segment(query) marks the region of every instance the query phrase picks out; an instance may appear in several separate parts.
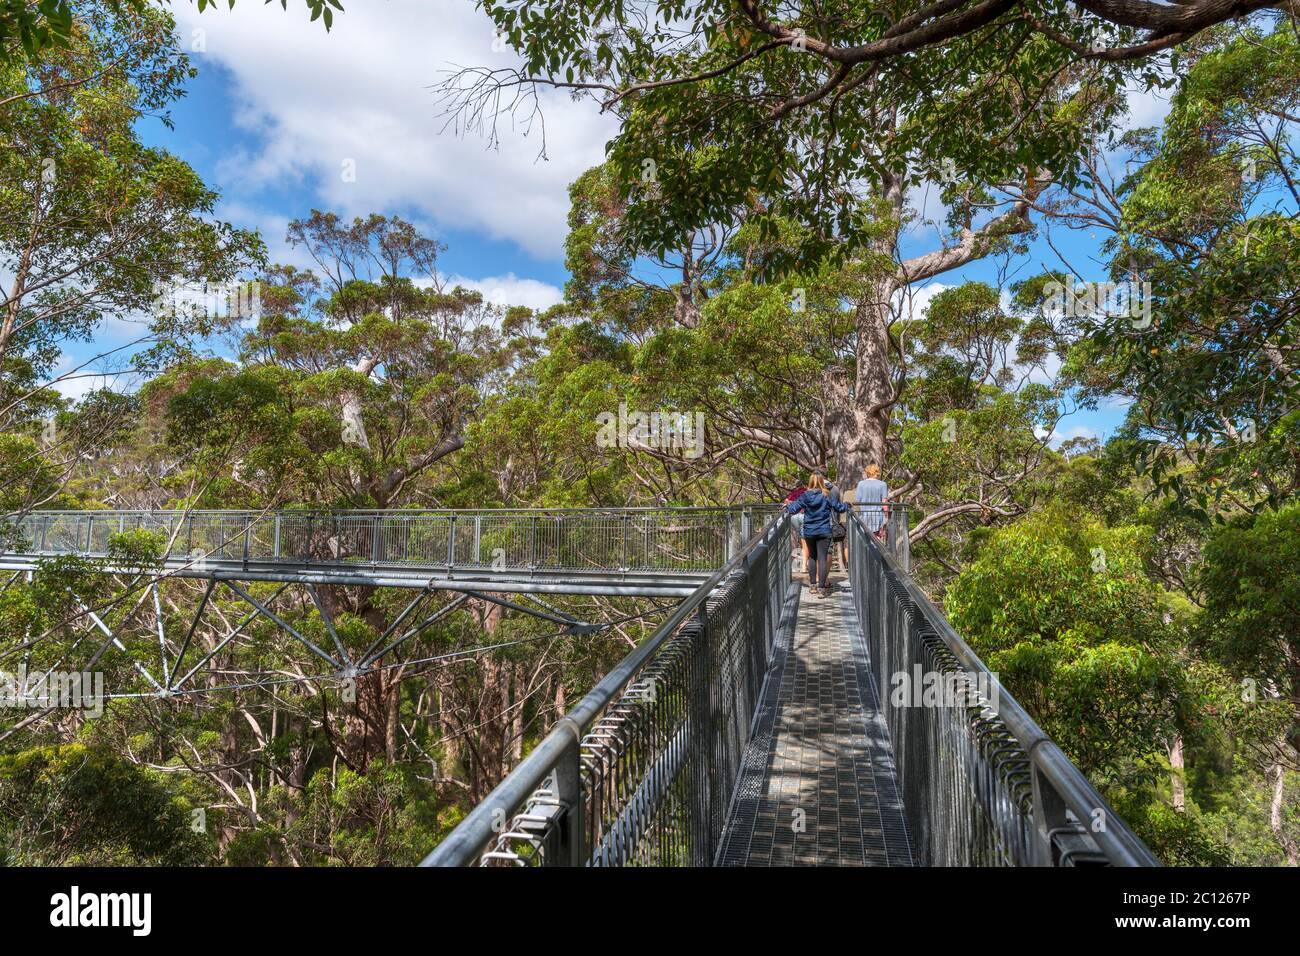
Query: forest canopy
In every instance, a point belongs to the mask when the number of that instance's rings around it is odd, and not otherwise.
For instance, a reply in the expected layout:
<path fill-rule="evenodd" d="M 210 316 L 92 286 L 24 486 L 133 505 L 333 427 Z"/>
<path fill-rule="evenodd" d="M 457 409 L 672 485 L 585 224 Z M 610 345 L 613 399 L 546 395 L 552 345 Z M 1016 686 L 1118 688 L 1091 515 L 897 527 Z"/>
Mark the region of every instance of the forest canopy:
<path fill-rule="evenodd" d="M 445 236 L 406 213 L 304 208 L 274 237 L 223 220 L 222 196 L 194 167 L 141 132 L 167 116 L 196 74 L 166 4 L 46 1 L 0 5 L 0 533 L 15 548 L 23 518 L 38 510 L 406 510 L 773 504 L 818 471 L 848 492 L 873 464 L 909 517 L 913 577 L 1011 692 L 1167 864 L 1300 865 L 1300 156 L 1300 36 L 1291 2 L 859 4 L 484 2 L 483 11 L 519 59 L 512 68 L 466 67 L 439 90 L 454 127 L 487 134 L 558 86 L 620 120 L 604 161 L 569 184 L 563 301 L 544 310 L 495 301 L 451 277 Z M 110 631 L 123 645 L 93 658 L 109 683 L 138 687 L 144 662 L 198 666 L 188 695 L 129 694 L 106 700 L 104 712 L 0 710 L 0 862 L 31 864 L 381 865 L 418 863 L 665 614 L 650 598 L 565 595 L 527 615 L 507 602 L 332 583 L 295 590 L 257 582 L 243 595 L 158 571 L 166 534 L 122 530 L 108 541 L 112 572 L 70 556 L 0 581 L 0 672 L 59 667 L 71 641 L 93 650 Z M 599 440 L 602 418 L 623 408 L 684 411 L 704 422 L 702 453 Z M 110 322 L 130 318 L 141 334 L 111 365 L 139 386 L 67 390 Z M 311 646 L 362 655 L 424 620 L 383 666 L 342 681 L 321 678 Z M 159 289 L 256 289 L 254 311 L 179 307 Z M 1061 434 L 1070 413 L 1118 408 L 1123 423 L 1105 438 Z M 1152 127 L 1127 123 L 1135 90 L 1164 97 L 1169 112 Z M 1043 263 L 1040 246 L 1088 232 L 1096 254 Z M 306 0 L 311 20 L 330 28 L 347 4 Z M 1135 288 L 1141 311 L 1100 308 L 1104 296 Z"/>

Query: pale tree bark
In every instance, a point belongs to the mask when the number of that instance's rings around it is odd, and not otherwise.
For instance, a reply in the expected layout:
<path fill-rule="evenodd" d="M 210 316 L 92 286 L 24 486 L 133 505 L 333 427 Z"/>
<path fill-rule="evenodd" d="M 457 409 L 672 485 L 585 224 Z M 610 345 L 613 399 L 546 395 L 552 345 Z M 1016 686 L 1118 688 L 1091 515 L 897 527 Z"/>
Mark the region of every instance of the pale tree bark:
<path fill-rule="evenodd" d="M 567 713 L 567 699 L 562 672 L 557 672 L 555 680 L 554 705 L 557 718 Z"/>
<path fill-rule="evenodd" d="M 398 736 L 400 716 L 402 672 L 405 668 L 399 668 L 393 676 L 392 685 L 386 701 L 387 707 L 387 718 L 385 728 L 385 753 L 387 761 L 391 764 L 396 763 L 398 756 Z"/>
<path fill-rule="evenodd" d="M 369 451 L 371 447 L 363 419 L 363 398 L 357 390 L 350 390 L 340 395 L 342 425 L 344 442 Z M 368 377 L 378 365 L 378 358 L 373 357 L 360 360 L 349 367 L 350 371 Z"/>
<path fill-rule="evenodd" d="M 509 667 L 489 653 L 482 656 L 480 666 L 482 688 L 471 747 L 477 756 L 476 766 L 471 769 L 471 787 L 473 800 L 482 801 L 507 772 L 507 742 L 510 725 L 510 682 Z M 487 604 L 482 613 L 482 632 L 486 642 L 491 643 L 503 617 L 504 609 L 498 604 Z"/>
<path fill-rule="evenodd" d="M 945 273 L 987 256 L 997 240 L 1008 235 L 1028 231 L 1033 203 L 1051 181 L 1050 174 L 1040 170 L 1028 180 L 1009 208 L 980 227 L 961 229 L 952 245 L 900 262 L 895 257 L 905 215 L 905 184 L 903 178 L 887 172 L 881 174 L 880 214 L 893 220 L 890 228 L 868 248 L 864 265 L 867 276 L 865 286 L 855 305 L 856 346 L 852 393 L 847 386 L 847 372 L 831 369 L 825 384 L 830 441 L 842 485 L 849 485 L 863 476 L 866 465 L 875 463 L 885 470 L 891 413 L 901 394 L 902 371 L 894 368 L 895 345 L 889 335 L 900 295 L 910 285 Z"/>
<path fill-rule="evenodd" d="M 1174 740 L 1168 751 L 1171 770 L 1172 805 L 1175 810 L 1181 812 L 1185 810 L 1186 801 L 1184 772 L 1185 768 L 1182 738 L 1180 734 Z"/>
<path fill-rule="evenodd" d="M 511 718 L 509 724 L 509 762 L 508 769 L 515 766 L 522 760 L 523 754 L 524 722 L 524 707 L 519 706 L 519 701 L 526 693 L 518 666 L 512 664 L 511 671 L 511 681 L 513 689 Z"/>
<path fill-rule="evenodd" d="M 376 507 L 385 508 L 409 480 L 438 461 L 464 447 L 464 438 L 460 428 L 454 428 L 431 449 L 381 473 L 364 473 L 356 467 L 350 468 L 349 481 L 354 495 L 368 494 L 374 499 Z M 371 452 L 372 448 L 363 417 L 364 403 L 360 389 L 349 389 L 339 396 L 343 443 Z M 369 377 L 380 364 L 379 357 L 369 357 L 350 365 L 349 370 L 357 374 Z"/>
<path fill-rule="evenodd" d="M 857 343 L 852 396 L 844 396 L 842 387 L 836 387 L 833 394 L 838 407 L 828 411 L 832 424 L 832 442 L 841 483 L 855 482 L 862 477 L 867 465 L 873 463 L 885 467 L 890 416 L 897 399 L 890 351 L 889 328 L 892 321 L 892 298 L 901 287 L 893 276 L 883 276 L 871 284 L 870 292 L 856 304 Z"/>
<path fill-rule="evenodd" d="M 677 289 L 674 306 L 674 318 L 677 324 L 686 328 L 696 328 L 700 320 L 700 309 L 696 302 L 694 292 L 688 287 L 684 285 Z"/>
<path fill-rule="evenodd" d="M 1300 841 L 1286 831 L 1283 811 L 1285 807 L 1285 779 L 1286 767 L 1282 761 L 1278 761 L 1269 769 L 1273 780 L 1273 787 L 1270 805 L 1270 827 L 1283 850 L 1290 866 L 1300 866 Z"/>
<path fill-rule="evenodd" d="M 440 669 L 435 672 L 430 681 L 435 701 L 440 750 L 440 775 L 444 777 L 456 777 L 462 772 L 461 764 L 465 754 L 465 749 L 453 711 L 453 706 L 455 699 L 454 678 L 450 670 Z"/>
<path fill-rule="evenodd" d="M 687 328 L 697 328 L 701 317 L 701 313 L 698 299 L 702 293 L 699 289 L 699 272 L 692 248 L 684 249 L 681 270 L 682 281 L 675 290 L 674 317 L 678 325 Z"/>

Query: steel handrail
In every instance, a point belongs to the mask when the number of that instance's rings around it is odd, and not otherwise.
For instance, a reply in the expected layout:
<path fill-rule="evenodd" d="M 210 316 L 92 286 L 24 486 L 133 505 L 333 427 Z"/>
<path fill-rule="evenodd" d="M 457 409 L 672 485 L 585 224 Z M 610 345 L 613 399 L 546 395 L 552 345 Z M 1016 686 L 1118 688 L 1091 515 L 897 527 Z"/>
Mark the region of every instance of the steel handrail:
<path fill-rule="evenodd" d="M 1104 814 L 1105 828 L 1088 832 L 1112 864 L 1128 866 L 1160 866 L 1158 859 L 1112 808 L 1087 778 L 1010 694 L 978 655 L 956 631 L 909 574 L 903 572 L 892 555 L 875 540 L 855 513 L 851 519 L 857 522 L 870 548 L 875 548 L 930 626 L 963 667 L 978 678 L 982 675 L 998 692 L 997 716 L 1015 738 L 1036 770 L 1081 823 L 1087 825 L 1099 809 Z M 1034 799 L 1037 803 L 1041 796 L 1035 791 Z"/>
<path fill-rule="evenodd" d="M 767 503 L 745 503 L 732 505 L 700 506 L 633 506 L 557 507 L 540 506 L 528 507 L 444 508 L 403 507 L 380 509 L 339 509 L 304 507 L 228 509 L 143 508 L 131 509 L 45 509 L 15 512 L 0 516 L 6 519 L 50 516 L 165 515 L 195 516 L 200 515 L 258 515 L 270 518 L 280 515 L 306 516 L 323 515 L 399 517 L 414 516 L 528 514 L 589 514 L 731 512 L 771 510 L 780 506 Z"/>
<path fill-rule="evenodd" d="M 471 866 L 499 832 L 500 814 L 504 807 L 508 817 L 549 779 L 566 759 L 576 756 L 585 734 L 641 670 L 691 617 L 699 613 L 717 587 L 730 575 L 740 569 L 754 551 L 777 540 L 788 523 L 788 516 L 777 515 L 719 570 L 715 572 L 681 603 L 661 626 L 601 679 L 553 728 L 517 767 L 482 801 L 463 820 L 422 862 L 423 866 Z"/>

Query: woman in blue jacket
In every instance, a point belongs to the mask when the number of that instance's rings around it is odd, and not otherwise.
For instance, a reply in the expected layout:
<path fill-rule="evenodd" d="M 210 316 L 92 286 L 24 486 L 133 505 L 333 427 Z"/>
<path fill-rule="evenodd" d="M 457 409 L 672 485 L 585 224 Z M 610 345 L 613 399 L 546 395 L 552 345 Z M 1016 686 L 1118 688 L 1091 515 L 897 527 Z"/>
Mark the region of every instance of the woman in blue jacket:
<path fill-rule="evenodd" d="M 814 473 L 810 478 L 807 491 L 785 506 L 790 514 L 804 513 L 802 534 L 806 547 L 809 584 L 823 598 L 829 596 L 828 580 L 829 570 L 829 560 L 832 538 L 832 512 L 847 512 L 851 506 L 843 501 L 833 501 L 827 494 L 826 482 L 822 475 Z"/>

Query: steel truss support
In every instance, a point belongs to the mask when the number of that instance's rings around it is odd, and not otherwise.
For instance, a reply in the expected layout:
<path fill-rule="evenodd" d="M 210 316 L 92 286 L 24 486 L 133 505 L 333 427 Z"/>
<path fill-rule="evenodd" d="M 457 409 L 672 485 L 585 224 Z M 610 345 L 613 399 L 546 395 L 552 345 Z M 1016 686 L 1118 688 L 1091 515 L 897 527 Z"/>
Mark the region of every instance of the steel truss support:
<path fill-rule="evenodd" d="M 347 650 L 338 635 L 331 616 L 320 599 L 318 591 L 314 584 L 308 584 L 307 590 L 328 632 L 331 637 L 340 656 L 348 669 L 352 669 L 352 660 Z"/>
<path fill-rule="evenodd" d="M 386 587 L 418 590 L 477 591 L 529 595 L 569 595 L 680 598 L 689 596 L 707 576 L 708 572 L 524 571 L 494 572 L 476 569 L 451 572 L 434 568 L 297 566 L 270 563 L 242 565 L 240 561 L 206 558 L 201 567 L 188 559 L 168 559 L 163 562 L 164 576 L 184 579 L 305 584 L 365 587 Z M 0 553 L 0 573 L 35 570 L 42 555 L 13 555 Z M 139 569 L 101 562 L 94 569 L 102 574 L 137 574 Z"/>
<path fill-rule="evenodd" d="M 547 611 L 543 611 L 523 605 L 486 593 L 478 591 L 465 591 L 466 595 L 491 603 L 514 610 L 571 628 L 591 628 L 587 625 L 570 615 Z"/>
<path fill-rule="evenodd" d="M 129 657 L 129 652 L 125 646 L 97 614 L 82 602 L 80 598 L 74 598 L 76 603 L 89 618 L 107 637 L 107 641 L 96 654 L 88 668 L 92 668 L 107 648 L 109 642 Z M 166 689 L 141 663 L 130 657 L 131 666 L 153 686 L 159 694 L 167 694 Z"/>
<path fill-rule="evenodd" d="M 226 585 L 240 597 L 278 625 L 301 643 L 310 651 L 340 671 L 346 666 L 341 662 L 333 658 L 294 628 L 259 602 L 233 581 L 226 581 Z"/>
<path fill-rule="evenodd" d="M 369 670 L 372 664 L 404 642 L 420 633 L 437 621 L 448 615 L 465 603 L 468 599 L 468 595 L 460 595 L 405 633 L 380 651 L 370 654 L 362 661 L 361 667 Z"/>
<path fill-rule="evenodd" d="M 261 615 L 261 611 L 255 610 L 242 621 L 181 678 L 170 688 L 174 691 L 179 689 L 210 660 L 239 635 L 244 629 Z M 203 602 L 186 638 L 187 644 L 198 624 L 203 607 L 207 602 L 207 598 L 213 589 L 209 586 Z M 288 588 L 289 584 L 282 584 L 266 602 L 269 607 Z M 178 655 L 176 671 L 179 671 L 180 654 Z M 184 645 L 181 650 L 182 656 L 185 649 Z"/>
<path fill-rule="evenodd" d="M 157 669 L 138 660 L 139 647 L 133 653 L 107 623 L 108 613 L 121 605 L 122 598 L 104 608 L 92 609 L 77 594 L 71 594 L 91 634 L 97 630 L 104 638 L 81 669 L 93 670 L 112 647 L 128 656 L 131 667 L 151 688 L 149 692 L 109 693 L 107 697 L 147 697 L 168 698 L 219 688 L 191 688 L 194 677 L 259 619 L 267 620 L 326 664 L 334 679 L 346 680 L 384 668 L 383 658 L 476 599 L 559 625 L 558 637 L 596 633 L 612 625 L 585 622 L 528 594 L 531 605 L 461 585 L 445 591 L 450 601 L 432 609 L 428 605 L 443 588 L 434 584 L 419 591 L 363 652 L 350 652 L 340 635 L 333 616 L 320 595 L 316 582 L 283 580 L 269 597 L 259 599 L 225 570 L 209 570 L 197 605 L 178 640 L 169 640 L 160 582 L 177 575 L 166 574 L 146 584 L 145 600 L 151 604 L 155 619 L 152 629 L 156 635 Z M 249 606 L 249 612 L 194 663 L 189 661 L 191 646 L 220 586 Z M 278 599 L 295 584 L 303 586 L 333 644 L 334 654 L 325 649 L 273 608 Z M 46 673 L 50 674 L 64 666 L 87 638 L 84 629 Z M 0 589 L 12 585 L 21 572 L 0 583 Z M 329 680 L 328 674 L 311 679 Z"/>
<path fill-rule="evenodd" d="M 207 584 L 197 609 L 179 649 L 172 669 L 174 673 L 179 673 L 183 659 L 212 594 L 217 582 L 212 578 Z M 282 587 L 276 592 L 276 596 L 284 590 L 287 585 Z"/>

